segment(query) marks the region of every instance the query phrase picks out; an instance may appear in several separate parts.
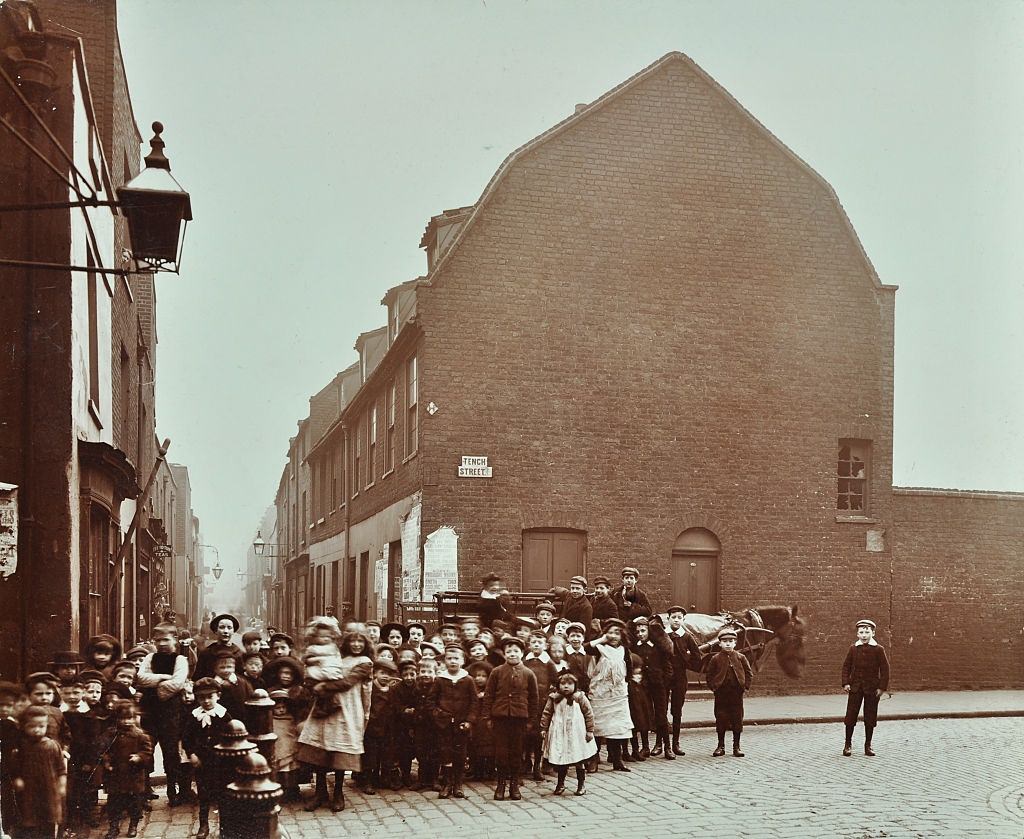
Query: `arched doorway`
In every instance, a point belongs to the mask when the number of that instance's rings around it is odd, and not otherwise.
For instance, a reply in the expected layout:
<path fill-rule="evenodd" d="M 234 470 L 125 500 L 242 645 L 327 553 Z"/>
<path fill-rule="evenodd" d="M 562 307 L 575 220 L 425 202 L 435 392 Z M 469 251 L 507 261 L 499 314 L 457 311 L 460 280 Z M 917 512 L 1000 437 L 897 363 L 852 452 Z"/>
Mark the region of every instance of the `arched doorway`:
<path fill-rule="evenodd" d="M 719 595 L 719 558 L 721 545 L 714 533 L 706 528 L 689 528 L 678 536 L 672 551 L 672 584 L 673 602 L 683 606 L 690 612 L 715 614 L 720 610 Z"/>

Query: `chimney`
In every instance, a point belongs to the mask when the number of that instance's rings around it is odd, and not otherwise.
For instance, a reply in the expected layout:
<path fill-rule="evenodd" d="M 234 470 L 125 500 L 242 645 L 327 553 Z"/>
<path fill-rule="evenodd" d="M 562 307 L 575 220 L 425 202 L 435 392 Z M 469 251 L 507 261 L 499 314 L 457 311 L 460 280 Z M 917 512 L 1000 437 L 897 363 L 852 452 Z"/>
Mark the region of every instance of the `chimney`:
<path fill-rule="evenodd" d="M 575 113 L 577 114 L 588 107 L 590 103 L 577 103 L 575 106 Z"/>

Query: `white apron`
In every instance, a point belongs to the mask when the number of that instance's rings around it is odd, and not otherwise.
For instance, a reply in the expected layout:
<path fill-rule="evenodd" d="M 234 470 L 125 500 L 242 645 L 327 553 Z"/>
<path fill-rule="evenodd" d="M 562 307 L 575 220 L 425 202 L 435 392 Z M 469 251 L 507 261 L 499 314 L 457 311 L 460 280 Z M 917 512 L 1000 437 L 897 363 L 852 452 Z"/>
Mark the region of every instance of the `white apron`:
<path fill-rule="evenodd" d="M 594 716 L 595 735 L 612 739 L 631 739 L 633 726 L 628 703 L 628 686 L 626 680 L 626 670 L 629 659 L 627 648 L 595 643 L 594 646 L 600 653 L 590 664 L 590 699 Z"/>
<path fill-rule="evenodd" d="M 561 766 L 572 765 L 596 755 L 596 740 L 586 741 L 587 732 L 585 718 L 579 702 L 574 700 L 570 706 L 566 700 L 555 703 L 548 728 L 544 751 L 544 756 L 552 765 Z"/>

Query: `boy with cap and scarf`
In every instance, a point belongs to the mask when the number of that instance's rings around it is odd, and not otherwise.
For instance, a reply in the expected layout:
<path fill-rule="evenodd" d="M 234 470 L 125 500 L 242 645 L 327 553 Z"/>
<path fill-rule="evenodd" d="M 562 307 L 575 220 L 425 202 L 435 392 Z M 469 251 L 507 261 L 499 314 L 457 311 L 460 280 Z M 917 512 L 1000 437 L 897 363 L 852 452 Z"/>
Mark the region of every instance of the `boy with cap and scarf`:
<path fill-rule="evenodd" d="M 733 736 L 733 756 L 743 757 L 744 753 L 740 749 L 740 741 L 743 719 L 743 694 L 750 686 L 753 674 L 751 666 L 746 656 L 736 650 L 737 631 L 728 626 L 718 633 L 719 650 L 707 657 L 705 668 L 708 686 L 714 693 L 714 709 L 718 742 L 713 757 L 725 755 L 725 732 L 731 729 Z"/>
<path fill-rule="evenodd" d="M 861 704 L 863 701 L 865 737 L 864 751 L 866 756 L 875 756 L 872 746 L 872 735 L 877 722 L 877 710 L 880 697 L 888 688 L 889 678 L 889 664 L 885 650 L 874 638 L 876 626 L 870 619 L 863 619 L 857 622 L 857 641 L 849 648 L 842 670 L 842 685 L 848 696 L 845 724 L 845 742 L 842 755 L 850 756 L 852 752 L 852 738 Z"/>
<path fill-rule="evenodd" d="M 637 617 L 649 617 L 653 612 L 647 595 L 637 585 L 640 574 L 635 567 L 628 566 L 623 568 L 621 574 L 622 584 L 611 593 L 611 597 L 616 606 L 619 618 L 628 625 Z"/>

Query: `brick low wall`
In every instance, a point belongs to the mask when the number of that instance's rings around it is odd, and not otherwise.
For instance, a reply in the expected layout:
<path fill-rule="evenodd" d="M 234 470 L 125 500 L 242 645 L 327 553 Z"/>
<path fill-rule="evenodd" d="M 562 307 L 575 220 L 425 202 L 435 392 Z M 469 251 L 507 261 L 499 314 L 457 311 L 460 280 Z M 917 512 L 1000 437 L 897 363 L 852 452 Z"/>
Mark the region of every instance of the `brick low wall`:
<path fill-rule="evenodd" d="M 1024 687 L 1024 494 L 895 488 L 894 497 L 892 656 L 895 689 Z"/>

